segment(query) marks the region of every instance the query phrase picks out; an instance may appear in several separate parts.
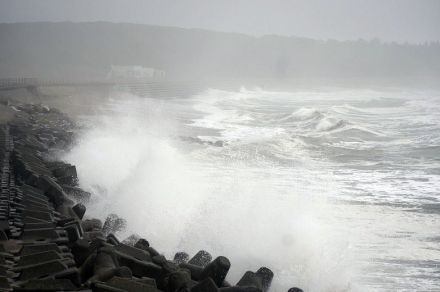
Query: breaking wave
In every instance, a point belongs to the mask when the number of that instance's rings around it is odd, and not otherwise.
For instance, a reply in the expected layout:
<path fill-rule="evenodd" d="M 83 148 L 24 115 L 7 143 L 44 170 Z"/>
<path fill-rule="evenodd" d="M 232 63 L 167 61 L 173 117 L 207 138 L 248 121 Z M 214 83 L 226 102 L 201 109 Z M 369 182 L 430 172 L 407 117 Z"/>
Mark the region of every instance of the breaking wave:
<path fill-rule="evenodd" d="M 432 248 L 432 241 L 426 242 L 422 239 L 437 236 L 440 221 L 437 213 L 425 212 L 423 206 L 438 203 L 439 186 L 438 161 L 433 153 L 438 147 L 440 128 L 438 119 L 439 107 L 404 101 L 389 93 L 368 91 L 302 92 L 273 92 L 243 89 L 237 92 L 212 89 L 190 98 L 175 100 L 144 99 L 119 93 L 103 107 L 97 116 L 83 117 L 87 125 L 76 145 L 65 159 L 77 165 L 81 186 L 94 192 L 97 198 L 89 207 L 88 214 L 102 219 L 112 211 L 127 219 L 128 228 L 123 235 L 139 233 L 172 258 L 174 252 L 184 250 L 191 253 L 207 248 L 214 255 L 225 255 L 231 259 L 232 269 L 228 280 L 235 283 L 240 277 L 239 271 L 267 266 L 276 272 L 272 291 L 284 291 L 291 286 L 299 286 L 308 291 L 386 291 L 404 289 L 439 290 L 438 282 L 422 275 L 432 275 L 431 267 L 409 265 L 408 255 L 422 259 L 440 260 Z M 381 101 L 376 108 L 369 100 Z M 428 100 L 435 105 L 439 99 Z"/>

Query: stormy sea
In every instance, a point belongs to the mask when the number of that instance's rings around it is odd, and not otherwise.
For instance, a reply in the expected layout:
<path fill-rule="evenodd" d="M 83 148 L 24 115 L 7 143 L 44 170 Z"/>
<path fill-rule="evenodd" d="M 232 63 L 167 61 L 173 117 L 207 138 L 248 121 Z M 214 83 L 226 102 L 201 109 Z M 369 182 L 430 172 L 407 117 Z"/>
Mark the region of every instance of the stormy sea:
<path fill-rule="evenodd" d="M 77 166 L 81 186 L 96 194 L 87 211 L 90 216 L 103 218 L 110 213 L 116 213 L 127 220 L 127 228 L 120 237 L 136 233 L 158 246 L 171 257 L 178 251 L 194 253 L 203 248 L 215 255 L 228 255 L 232 265 L 228 281 L 235 283 L 244 271 L 266 266 L 274 271 L 272 291 L 286 291 L 291 282 L 307 291 L 440 291 L 440 91 L 401 90 L 390 88 L 384 90 L 331 88 L 282 92 L 245 88 L 237 90 L 224 90 L 212 88 L 193 95 L 182 97 L 152 98 L 116 91 L 96 111 L 77 117 L 81 128 L 76 145 L 64 154 L 64 159 Z"/>

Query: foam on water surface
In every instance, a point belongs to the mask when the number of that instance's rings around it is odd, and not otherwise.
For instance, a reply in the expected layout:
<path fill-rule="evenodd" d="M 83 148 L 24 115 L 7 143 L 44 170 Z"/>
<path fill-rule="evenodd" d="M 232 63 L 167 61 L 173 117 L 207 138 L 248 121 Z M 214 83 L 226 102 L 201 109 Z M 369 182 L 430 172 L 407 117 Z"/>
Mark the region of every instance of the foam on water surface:
<path fill-rule="evenodd" d="M 82 186 L 93 191 L 97 198 L 89 207 L 89 214 L 102 218 L 113 211 L 128 220 L 126 235 L 135 231 L 169 256 L 180 249 L 192 253 L 204 248 L 215 255 L 227 255 L 232 261 L 230 280 L 235 283 L 243 270 L 267 266 L 276 272 L 272 291 L 285 291 L 290 286 L 299 286 L 308 291 L 355 291 L 434 290 L 440 288 L 440 284 L 435 278 L 437 271 L 433 263 L 440 261 L 438 241 L 426 240 L 438 235 L 440 213 L 432 212 L 439 203 L 440 178 L 430 170 L 438 166 L 438 158 L 421 146 L 440 147 L 440 94 L 432 93 L 359 90 L 346 90 L 298 92 L 271 92 L 245 89 L 235 92 L 212 89 L 187 99 L 154 100 L 118 94 L 95 116 L 85 118 L 90 124 L 66 159 L 77 166 Z M 210 143 L 196 144 L 180 139 L 180 132 Z M 223 147 L 214 146 L 212 141 L 223 141 Z"/>

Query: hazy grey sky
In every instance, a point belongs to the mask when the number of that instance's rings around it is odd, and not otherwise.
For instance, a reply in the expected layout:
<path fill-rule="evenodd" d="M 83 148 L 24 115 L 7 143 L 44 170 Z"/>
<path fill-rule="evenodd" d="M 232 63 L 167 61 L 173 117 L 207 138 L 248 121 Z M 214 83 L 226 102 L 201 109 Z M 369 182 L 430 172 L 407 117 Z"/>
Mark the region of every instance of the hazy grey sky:
<path fill-rule="evenodd" d="M 320 39 L 337 39 L 341 40 L 362 38 L 371 39 L 376 37 L 386 41 L 400 41 L 419 42 L 435 40 L 440 41 L 440 0 L 263 0 L 106 0 L 0 0 L 0 22 L 57 21 L 100 21 L 125 22 L 208 29 L 257 35 L 272 34 L 301 36 Z"/>

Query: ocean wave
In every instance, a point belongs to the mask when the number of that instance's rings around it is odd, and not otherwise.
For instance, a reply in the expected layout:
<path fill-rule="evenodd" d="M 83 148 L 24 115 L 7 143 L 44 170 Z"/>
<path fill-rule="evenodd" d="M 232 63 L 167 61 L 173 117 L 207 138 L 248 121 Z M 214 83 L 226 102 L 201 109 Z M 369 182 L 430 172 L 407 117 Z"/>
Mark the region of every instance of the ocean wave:
<path fill-rule="evenodd" d="M 348 124 L 347 123 L 345 120 L 330 118 L 326 117 L 322 119 L 316 124 L 315 129 L 319 131 L 331 131 L 343 128 L 344 127 Z"/>
<path fill-rule="evenodd" d="M 313 119 L 320 118 L 324 116 L 323 113 L 316 109 L 314 108 L 302 107 L 290 114 L 283 119 L 281 119 L 281 121 L 298 120 L 302 121 L 307 120 Z"/>
<path fill-rule="evenodd" d="M 370 140 L 371 141 L 377 141 L 377 140 L 381 141 L 384 139 L 386 139 L 386 135 L 385 135 L 381 133 L 362 126 L 350 124 L 350 125 L 346 124 L 345 127 L 341 127 L 340 130 L 333 134 L 340 136 L 340 138 L 344 141 L 359 140 L 365 142 Z"/>
<path fill-rule="evenodd" d="M 328 112 L 322 111 L 318 109 L 311 107 L 302 107 L 289 114 L 285 114 L 281 116 L 269 118 L 267 120 L 270 124 L 282 125 L 291 131 L 307 135 L 322 134 L 322 132 L 328 132 L 342 128 L 349 124 L 346 120 L 340 119 Z"/>

